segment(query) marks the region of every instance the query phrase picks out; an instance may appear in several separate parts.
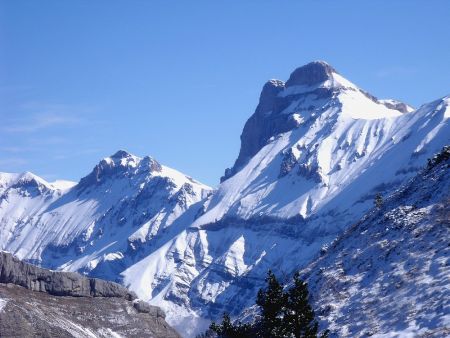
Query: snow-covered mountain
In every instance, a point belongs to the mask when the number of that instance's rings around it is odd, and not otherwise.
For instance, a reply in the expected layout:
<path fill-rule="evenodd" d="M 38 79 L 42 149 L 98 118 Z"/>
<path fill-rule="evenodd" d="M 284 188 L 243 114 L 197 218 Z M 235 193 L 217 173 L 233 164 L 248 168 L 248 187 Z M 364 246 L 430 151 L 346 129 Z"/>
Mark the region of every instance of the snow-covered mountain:
<path fill-rule="evenodd" d="M 376 193 L 389 194 L 414 175 L 434 153 L 450 142 L 449 109 L 450 98 L 446 97 L 427 104 L 414 111 L 409 106 L 390 100 L 378 100 L 341 76 L 330 66 L 323 62 L 314 62 L 294 71 L 288 81 L 271 80 L 264 86 L 258 107 L 244 127 L 240 154 L 233 168 L 227 170 L 218 189 L 204 204 L 205 211 L 195 222 L 146 258 L 123 272 L 124 283 L 143 297 L 166 309 L 172 324 L 185 329 L 202 323 L 201 318 L 215 318 L 225 311 L 237 314 L 254 301 L 257 290 L 262 284 L 267 269 L 272 268 L 276 273 L 287 275 L 304 266 L 319 253 L 321 247 L 333 239 L 371 208 Z"/>
<path fill-rule="evenodd" d="M 378 100 L 346 79 L 325 62 L 317 61 L 299 68 L 293 72 L 287 82 L 272 79 L 264 85 L 257 108 L 244 127 L 239 155 L 232 168 L 227 169 L 220 185 L 215 191 L 147 157 L 140 159 L 122 151 L 101 161 L 90 174 L 68 190 L 55 183 L 51 184 L 33 175 L 0 174 L 0 247 L 48 267 L 81 272 L 122 282 L 142 298 L 162 307 L 167 312 L 167 321 L 188 337 L 201 329 L 224 311 L 237 315 L 253 302 L 269 268 L 280 274 L 288 275 L 310 263 L 324 246 L 348 228 L 373 206 L 374 196 L 378 193 L 388 195 L 416 174 L 425 164 L 427 159 L 450 142 L 450 96 L 424 105 L 416 110 L 405 104 L 394 100 Z"/>
<path fill-rule="evenodd" d="M 114 279 L 121 270 L 119 266 L 126 266 L 144 252 L 148 242 L 154 237 L 170 234 L 180 216 L 193 220 L 195 215 L 189 215 L 186 210 L 202 200 L 212 189 L 177 171 L 162 165 L 150 157 L 139 158 L 124 151 L 119 152 L 100 161 L 89 175 L 83 178 L 76 185 L 64 184 L 51 184 L 31 173 L 19 174 L 0 173 L 0 241 L 1 249 L 12 252 L 18 257 L 53 268 L 61 268 L 65 270 L 78 270 L 98 276 Z M 120 271 L 111 271 L 103 269 L 104 262 L 116 261 Z"/>

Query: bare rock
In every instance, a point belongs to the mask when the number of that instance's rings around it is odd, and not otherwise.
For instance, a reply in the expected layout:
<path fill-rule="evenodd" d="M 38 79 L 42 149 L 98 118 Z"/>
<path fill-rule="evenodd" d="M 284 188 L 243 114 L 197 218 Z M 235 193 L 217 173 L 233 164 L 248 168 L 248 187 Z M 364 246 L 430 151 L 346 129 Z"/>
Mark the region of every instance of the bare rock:
<path fill-rule="evenodd" d="M 82 337 L 86 336 L 101 337 L 109 337 L 118 335 L 126 337 L 179 337 L 178 333 L 165 322 L 165 314 L 161 309 L 138 299 L 135 293 L 116 283 L 94 278 L 87 278 L 77 273 L 53 271 L 37 267 L 21 261 L 9 253 L 0 251 L 0 337 Z"/>

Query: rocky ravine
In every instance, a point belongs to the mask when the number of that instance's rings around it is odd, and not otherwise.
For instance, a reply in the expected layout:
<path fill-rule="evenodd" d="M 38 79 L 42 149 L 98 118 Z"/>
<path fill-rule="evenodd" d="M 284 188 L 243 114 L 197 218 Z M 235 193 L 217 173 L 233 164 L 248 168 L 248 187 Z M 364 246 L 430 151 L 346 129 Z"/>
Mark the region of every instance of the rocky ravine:
<path fill-rule="evenodd" d="M 152 306 L 141 300 L 137 299 L 136 295 L 118 284 L 97 279 L 84 277 L 76 273 L 50 271 L 22 262 L 8 253 L 0 252 L 0 329 L 1 337 L 154 337 L 180 337 L 166 322 L 164 312 L 157 307 Z"/>

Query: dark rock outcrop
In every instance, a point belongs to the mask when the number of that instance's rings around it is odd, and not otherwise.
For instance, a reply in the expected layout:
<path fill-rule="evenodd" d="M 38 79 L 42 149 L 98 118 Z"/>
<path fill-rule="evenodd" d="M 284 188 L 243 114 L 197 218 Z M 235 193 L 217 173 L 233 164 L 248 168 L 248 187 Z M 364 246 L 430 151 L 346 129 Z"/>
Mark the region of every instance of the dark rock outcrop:
<path fill-rule="evenodd" d="M 408 105 L 402 102 L 393 101 L 391 102 L 390 102 L 387 101 L 382 103 L 387 107 L 391 109 L 395 109 L 403 113 L 408 113 L 410 108 Z"/>
<path fill-rule="evenodd" d="M 323 82 L 327 80 L 331 77 L 333 73 L 337 73 L 335 69 L 324 61 L 314 61 L 304 66 L 297 68 L 290 76 L 290 77 L 286 83 L 286 87 L 297 85 L 302 85 L 311 86 Z"/>

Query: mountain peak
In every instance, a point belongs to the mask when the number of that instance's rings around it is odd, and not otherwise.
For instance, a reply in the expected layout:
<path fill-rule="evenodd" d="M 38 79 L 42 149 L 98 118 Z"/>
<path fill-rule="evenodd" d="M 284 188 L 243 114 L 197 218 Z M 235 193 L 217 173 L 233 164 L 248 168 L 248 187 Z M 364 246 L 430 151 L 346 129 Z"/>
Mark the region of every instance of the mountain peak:
<path fill-rule="evenodd" d="M 401 102 L 388 101 L 380 101 L 372 95 L 364 91 L 338 73 L 332 66 L 323 61 L 313 61 L 294 70 L 287 82 L 276 80 L 269 80 L 263 87 L 255 112 L 247 121 L 241 135 L 241 148 L 237 159 L 233 167 L 226 170 L 225 175 L 221 178 L 222 182 L 233 175 L 239 170 L 261 149 L 274 137 L 298 128 L 303 125 L 309 128 L 325 111 L 334 116 L 338 115 L 353 119 L 377 119 L 398 116 L 402 113 L 414 110 Z M 328 123 L 333 123 L 330 118 Z"/>
<path fill-rule="evenodd" d="M 131 154 L 124 150 L 120 150 L 115 153 L 109 157 L 104 158 L 96 165 L 91 173 L 85 177 L 80 180 L 79 186 L 84 187 L 93 184 L 98 184 L 104 181 L 105 178 L 115 175 L 127 173 L 130 169 L 133 170 L 139 165 L 141 159 L 138 157 Z"/>
<path fill-rule="evenodd" d="M 286 87 L 294 86 L 299 85 L 305 85 L 309 86 L 321 83 L 328 80 L 333 77 L 333 73 L 337 75 L 337 72 L 332 66 L 327 63 L 323 61 L 314 61 L 298 68 L 293 72 L 291 73 L 290 77 L 286 83 Z"/>
<path fill-rule="evenodd" d="M 140 161 L 140 158 L 124 150 L 118 150 L 118 151 L 109 157 L 105 158 L 106 159 L 102 160 L 108 164 L 108 166 L 117 167 L 136 167 Z"/>
<path fill-rule="evenodd" d="M 134 156 L 133 155 L 126 151 L 121 149 L 122 150 L 118 150 L 117 152 L 110 156 L 110 158 L 115 159 L 121 159 L 126 158 Z"/>

